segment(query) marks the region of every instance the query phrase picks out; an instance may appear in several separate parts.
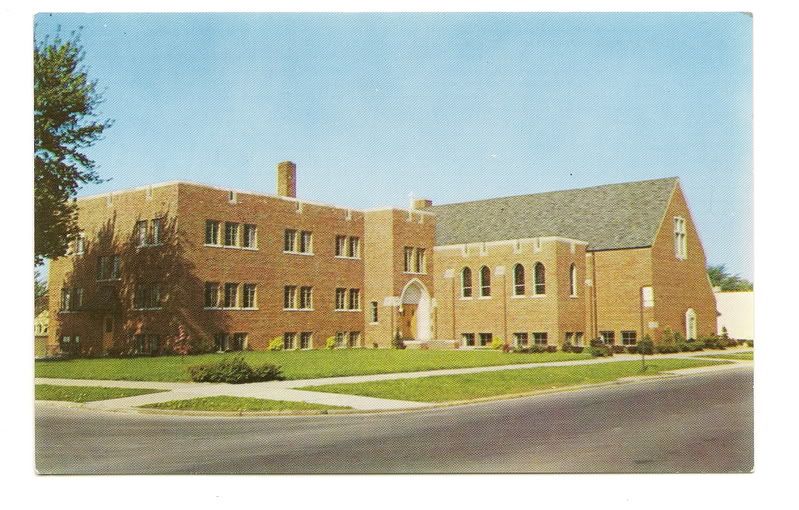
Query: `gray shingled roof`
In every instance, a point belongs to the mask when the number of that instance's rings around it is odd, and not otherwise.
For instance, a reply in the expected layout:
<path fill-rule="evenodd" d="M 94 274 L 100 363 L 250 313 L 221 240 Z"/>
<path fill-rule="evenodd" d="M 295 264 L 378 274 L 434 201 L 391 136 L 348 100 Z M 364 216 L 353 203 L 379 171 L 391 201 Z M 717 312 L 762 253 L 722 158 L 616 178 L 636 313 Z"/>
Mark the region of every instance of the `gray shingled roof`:
<path fill-rule="evenodd" d="M 559 191 L 434 206 L 427 209 L 437 214 L 436 245 L 444 245 L 550 236 L 558 236 L 587 241 L 589 250 L 615 249 L 651 246 L 673 190 L 679 181 L 676 177 Z"/>

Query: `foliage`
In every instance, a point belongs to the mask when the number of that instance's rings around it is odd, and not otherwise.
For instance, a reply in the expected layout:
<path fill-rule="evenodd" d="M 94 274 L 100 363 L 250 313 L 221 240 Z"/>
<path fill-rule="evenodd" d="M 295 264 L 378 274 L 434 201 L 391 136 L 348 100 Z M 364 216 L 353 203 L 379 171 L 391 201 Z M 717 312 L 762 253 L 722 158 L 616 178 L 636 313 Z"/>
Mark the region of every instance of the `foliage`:
<path fill-rule="evenodd" d="M 405 349 L 405 345 L 402 339 L 401 335 L 399 331 L 397 331 L 393 339 L 392 340 L 392 348 L 397 349 Z"/>
<path fill-rule="evenodd" d="M 608 346 L 603 344 L 601 345 L 594 345 L 590 346 L 589 351 L 592 357 L 609 357 L 613 356 L 614 351 Z"/>
<path fill-rule="evenodd" d="M 326 339 L 326 342 L 325 347 L 330 350 L 332 350 L 336 348 L 336 338 L 333 336 L 331 336 Z"/>
<path fill-rule="evenodd" d="M 239 384 L 243 383 L 276 380 L 282 380 L 283 376 L 280 367 L 270 364 L 266 364 L 253 368 L 240 355 L 212 363 L 188 366 L 187 370 L 193 382 L 209 382 Z"/>
<path fill-rule="evenodd" d="M 726 269 L 724 264 L 719 265 L 711 265 L 707 267 L 708 276 L 713 287 L 718 287 L 723 291 L 749 291 L 753 290 L 753 283 L 736 274 L 732 276 Z"/>
<path fill-rule="evenodd" d="M 191 345 L 190 338 L 183 324 L 179 324 L 177 334 L 173 341 L 172 350 L 177 354 L 184 356 L 191 352 Z"/>
<path fill-rule="evenodd" d="M 646 355 L 652 355 L 654 352 L 654 345 L 652 340 L 649 335 L 645 335 L 643 339 L 636 345 L 636 349 L 639 354 L 641 354 L 641 371 L 646 371 L 647 369 L 645 358 Z"/>
<path fill-rule="evenodd" d="M 715 349 L 724 350 L 727 346 L 727 342 L 724 342 L 720 336 L 716 335 L 711 335 L 704 337 L 700 340 L 705 348 L 710 349 Z"/>
<path fill-rule="evenodd" d="M 35 224 L 34 243 L 34 264 L 41 264 L 45 258 L 55 258 L 65 254 L 69 243 L 78 234 L 76 205 L 72 200 L 81 184 L 102 182 L 95 169 L 96 163 L 86 155 L 84 150 L 100 139 L 104 131 L 112 125 L 111 119 L 98 120 L 98 107 L 103 100 L 96 88 L 97 82 L 89 79 L 86 69 L 82 64 L 84 53 L 77 34 L 73 32 L 67 41 L 57 35 L 52 40 L 48 37 L 34 42 L 34 217 Z"/>
<path fill-rule="evenodd" d="M 494 337 L 492 340 L 491 344 L 491 348 L 497 350 L 503 349 L 503 348 L 505 344 L 504 340 L 500 337 Z"/>
<path fill-rule="evenodd" d="M 625 346 L 621 345 L 612 345 L 611 347 L 615 355 L 616 354 L 622 354 L 626 352 L 626 350 Z"/>
<path fill-rule="evenodd" d="M 145 405 L 140 407 L 159 409 L 178 410 L 201 411 L 232 412 L 275 411 L 305 411 L 318 410 L 323 411 L 331 409 L 351 409 L 347 407 L 332 406 L 296 401 L 282 401 L 245 397 L 213 396 L 182 400 L 178 400 Z"/>
<path fill-rule="evenodd" d="M 268 350 L 273 351 L 279 351 L 283 350 L 284 345 L 283 338 L 278 336 L 278 337 L 273 338 L 270 342 L 268 346 Z"/>
<path fill-rule="evenodd" d="M 627 353 L 632 354 L 637 354 L 638 352 L 638 347 L 635 345 L 629 345 L 624 347 Z"/>

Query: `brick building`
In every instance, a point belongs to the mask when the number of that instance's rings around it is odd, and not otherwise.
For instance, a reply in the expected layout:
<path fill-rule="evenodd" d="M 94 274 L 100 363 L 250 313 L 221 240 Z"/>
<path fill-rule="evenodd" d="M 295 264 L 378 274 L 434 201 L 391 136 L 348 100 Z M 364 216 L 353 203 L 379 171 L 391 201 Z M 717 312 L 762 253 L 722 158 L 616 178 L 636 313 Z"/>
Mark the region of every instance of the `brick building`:
<path fill-rule="evenodd" d="M 51 323 L 47 351 L 87 355 L 168 352 L 183 338 L 204 350 L 266 349 L 275 341 L 290 349 L 388 346 L 396 333 L 408 341 L 479 346 L 498 338 L 518 345 L 580 343 L 599 337 L 616 344 L 633 344 L 647 334 L 657 340 L 666 327 L 692 338 L 716 332 L 716 304 L 706 273 L 702 246 L 676 178 L 654 180 L 446 205 L 416 199 L 409 209 L 356 210 L 296 199 L 296 166 L 289 161 L 277 165 L 277 195 L 258 194 L 182 182 L 162 184 L 78 199 L 80 233 L 67 255 L 51 262 L 49 277 Z"/>

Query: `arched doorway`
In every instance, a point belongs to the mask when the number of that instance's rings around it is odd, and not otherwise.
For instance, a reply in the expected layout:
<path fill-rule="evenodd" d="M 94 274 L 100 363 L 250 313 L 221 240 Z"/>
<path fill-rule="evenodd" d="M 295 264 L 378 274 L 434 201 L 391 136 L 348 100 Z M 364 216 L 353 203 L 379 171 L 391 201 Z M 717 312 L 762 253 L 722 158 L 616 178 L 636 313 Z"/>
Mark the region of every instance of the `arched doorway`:
<path fill-rule="evenodd" d="M 431 339 L 431 300 L 429 292 L 422 282 L 415 278 L 406 284 L 401 295 L 401 306 L 399 316 L 399 327 L 401 336 L 405 340 L 420 340 L 422 341 Z"/>

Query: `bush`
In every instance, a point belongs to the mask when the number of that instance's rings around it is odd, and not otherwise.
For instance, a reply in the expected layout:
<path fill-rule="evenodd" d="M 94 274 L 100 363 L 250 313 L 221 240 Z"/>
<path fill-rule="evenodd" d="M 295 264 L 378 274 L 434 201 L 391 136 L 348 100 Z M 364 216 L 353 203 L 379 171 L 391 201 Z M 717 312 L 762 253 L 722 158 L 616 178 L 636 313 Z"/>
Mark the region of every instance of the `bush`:
<path fill-rule="evenodd" d="M 637 354 L 638 352 L 638 347 L 635 345 L 630 345 L 625 347 L 627 353 L 632 354 Z"/>
<path fill-rule="evenodd" d="M 397 331 L 393 339 L 392 340 L 392 348 L 397 349 L 405 349 L 405 345 L 402 339 L 401 335 L 399 331 Z"/>
<path fill-rule="evenodd" d="M 620 345 L 612 345 L 611 347 L 615 355 L 616 354 L 622 354 L 626 352 L 626 350 L 624 346 Z"/>
<path fill-rule="evenodd" d="M 613 355 L 613 350 L 609 346 L 603 345 L 593 345 L 588 349 L 592 357 L 609 357 Z"/>
<path fill-rule="evenodd" d="M 212 363 L 188 366 L 187 370 L 193 382 L 208 382 L 237 384 L 253 382 L 276 380 L 282 380 L 283 376 L 280 367 L 272 364 L 266 364 L 253 368 L 240 356 L 228 358 Z"/>
<path fill-rule="evenodd" d="M 274 337 L 270 342 L 268 346 L 268 350 L 271 351 L 278 351 L 283 350 L 284 342 L 283 344 L 283 339 L 280 337 Z"/>
<path fill-rule="evenodd" d="M 547 345 L 546 348 L 546 352 L 551 353 L 556 353 L 557 351 L 557 346 L 553 345 Z"/>
<path fill-rule="evenodd" d="M 502 349 L 505 344 L 503 339 L 499 337 L 495 337 L 494 339 L 493 337 L 491 344 L 491 348 L 497 350 Z"/>
<path fill-rule="evenodd" d="M 719 349 L 724 350 L 726 347 L 726 343 L 722 341 L 722 339 L 716 335 L 710 335 L 701 340 L 704 347 L 710 349 Z"/>
<path fill-rule="evenodd" d="M 584 347 L 580 346 L 571 346 L 569 351 L 568 352 L 576 353 L 578 354 L 583 352 L 584 351 Z"/>
<path fill-rule="evenodd" d="M 547 348 L 548 346 L 537 344 L 533 344 L 531 347 L 529 352 L 534 353 L 543 353 L 548 352 Z"/>
<path fill-rule="evenodd" d="M 646 335 L 638 344 L 636 348 L 637 353 L 644 355 L 649 355 L 653 354 L 654 350 L 654 345 L 650 336 Z"/>
<path fill-rule="evenodd" d="M 745 340 L 745 345 L 750 348 L 753 347 L 753 340 L 747 340 L 746 342 Z"/>
<path fill-rule="evenodd" d="M 336 338 L 333 336 L 331 336 L 326 339 L 325 347 L 330 350 L 331 350 L 335 349 L 336 345 Z"/>
<path fill-rule="evenodd" d="M 563 352 L 573 352 L 573 351 L 574 346 L 573 345 L 569 343 L 564 341 L 564 342 L 561 346 L 562 353 Z"/>

